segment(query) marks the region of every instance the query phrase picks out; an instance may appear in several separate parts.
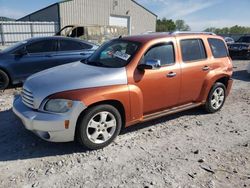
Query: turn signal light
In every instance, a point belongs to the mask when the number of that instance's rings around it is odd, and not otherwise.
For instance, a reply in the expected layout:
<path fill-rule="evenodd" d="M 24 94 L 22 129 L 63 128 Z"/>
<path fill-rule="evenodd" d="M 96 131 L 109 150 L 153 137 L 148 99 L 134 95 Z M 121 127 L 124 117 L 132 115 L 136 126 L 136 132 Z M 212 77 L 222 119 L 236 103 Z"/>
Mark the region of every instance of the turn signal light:
<path fill-rule="evenodd" d="M 70 121 L 69 120 L 65 120 L 64 124 L 65 122 L 65 129 L 69 129 L 69 125 Z"/>

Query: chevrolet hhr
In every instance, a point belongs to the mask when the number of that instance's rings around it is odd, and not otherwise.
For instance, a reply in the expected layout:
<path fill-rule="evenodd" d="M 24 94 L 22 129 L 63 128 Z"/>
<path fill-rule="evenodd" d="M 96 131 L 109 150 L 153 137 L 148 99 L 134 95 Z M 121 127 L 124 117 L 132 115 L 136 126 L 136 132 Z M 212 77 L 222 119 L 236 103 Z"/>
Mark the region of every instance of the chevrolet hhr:
<path fill-rule="evenodd" d="M 221 109 L 232 86 L 232 64 L 225 41 L 217 35 L 210 33 L 175 32 L 175 33 L 154 33 L 137 36 L 122 37 L 110 41 L 101 46 L 92 56 L 85 60 L 49 69 L 35 74 L 28 78 L 24 84 L 21 95 L 15 97 L 13 108 L 14 113 L 19 117 L 26 128 L 45 140 L 53 142 L 68 142 L 76 139 L 83 145 L 91 149 L 100 149 L 110 144 L 118 135 L 121 129 L 138 123 L 185 110 L 201 106 L 209 113 L 214 113 Z"/>

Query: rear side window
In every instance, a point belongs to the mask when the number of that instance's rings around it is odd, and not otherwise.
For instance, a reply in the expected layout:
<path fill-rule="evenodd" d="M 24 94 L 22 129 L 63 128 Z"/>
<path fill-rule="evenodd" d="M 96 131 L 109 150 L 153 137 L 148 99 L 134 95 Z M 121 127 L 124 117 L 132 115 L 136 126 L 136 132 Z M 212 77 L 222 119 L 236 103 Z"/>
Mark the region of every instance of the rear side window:
<path fill-rule="evenodd" d="M 45 41 L 41 41 L 35 42 L 26 46 L 26 49 L 28 53 L 41 53 L 50 52 L 54 52 L 56 51 L 57 41 L 55 40 L 43 40 Z"/>
<path fill-rule="evenodd" d="M 184 62 L 196 61 L 204 59 L 208 58 L 207 57 L 203 41 L 200 39 L 184 39 L 186 40 L 181 40 L 180 45 L 181 43 L 181 46 L 182 58 Z"/>
<path fill-rule="evenodd" d="M 226 57 L 228 56 L 228 52 L 224 42 L 222 40 L 218 39 L 209 38 L 208 41 L 213 54 L 214 58 L 221 58 Z"/>
<path fill-rule="evenodd" d="M 166 43 L 168 44 L 163 44 L 152 47 L 145 55 L 144 58 L 144 62 L 148 60 L 160 60 L 162 66 L 167 65 L 174 64 L 175 62 L 175 58 L 174 47 L 172 43 Z"/>
<path fill-rule="evenodd" d="M 81 43 L 76 41 L 65 40 L 61 40 L 59 41 L 60 43 L 59 51 L 78 51 L 86 49 L 90 49 L 91 47 L 90 45 Z"/>

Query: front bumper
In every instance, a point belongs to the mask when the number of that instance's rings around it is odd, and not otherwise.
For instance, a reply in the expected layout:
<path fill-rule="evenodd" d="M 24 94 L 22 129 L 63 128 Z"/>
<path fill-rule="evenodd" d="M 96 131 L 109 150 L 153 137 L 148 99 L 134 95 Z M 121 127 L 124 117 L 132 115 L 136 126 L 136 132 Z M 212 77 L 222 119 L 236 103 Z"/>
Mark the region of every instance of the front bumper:
<path fill-rule="evenodd" d="M 28 107 L 23 104 L 20 96 L 17 96 L 14 101 L 13 106 L 13 112 L 20 118 L 26 129 L 27 129 L 33 132 L 41 138 L 47 141 L 56 142 L 69 142 L 74 140 L 76 124 L 79 116 L 82 111 L 86 108 L 81 101 L 74 101 L 73 107 L 69 112 L 60 114 L 51 113 L 34 110 Z M 67 121 L 68 126 L 65 125 Z"/>

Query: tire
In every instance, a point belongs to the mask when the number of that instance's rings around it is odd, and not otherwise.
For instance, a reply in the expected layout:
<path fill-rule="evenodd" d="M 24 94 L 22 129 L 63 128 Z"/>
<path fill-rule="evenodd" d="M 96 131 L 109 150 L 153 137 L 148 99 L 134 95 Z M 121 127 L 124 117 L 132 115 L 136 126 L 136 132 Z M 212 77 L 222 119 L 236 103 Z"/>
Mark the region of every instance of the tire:
<path fill-rule="evenodd" d="M 85 146 L 90 149 L 94 150 L 103 148 L 109 145 L 119 134 L 121 129 L 122 123 L 121 115 L 120 114 L 118 110 L 114 107 L 110 105 L 97 105 L 99 106 L 90 107 L 92 108 L 88 109 L 80 119 L 77 126 L 76 133 L 77 139 L 80 144 Z"/>
<path fill-rule="evenodd" d="M 214 113 L 218 111 L 223 107 L 226 97 L 226 88 L 224 84 L 218 82 L 216 83 L 215 83 L 209 93 L 205 106 L 205 110 L 209 113 Z"/>
<path fill-rule="evenodd" d="M 6 89 L 9 85 L 10 80 L 8 76 L 4 71 L 0 70 L 0 90 L 2 90 Z"/>

